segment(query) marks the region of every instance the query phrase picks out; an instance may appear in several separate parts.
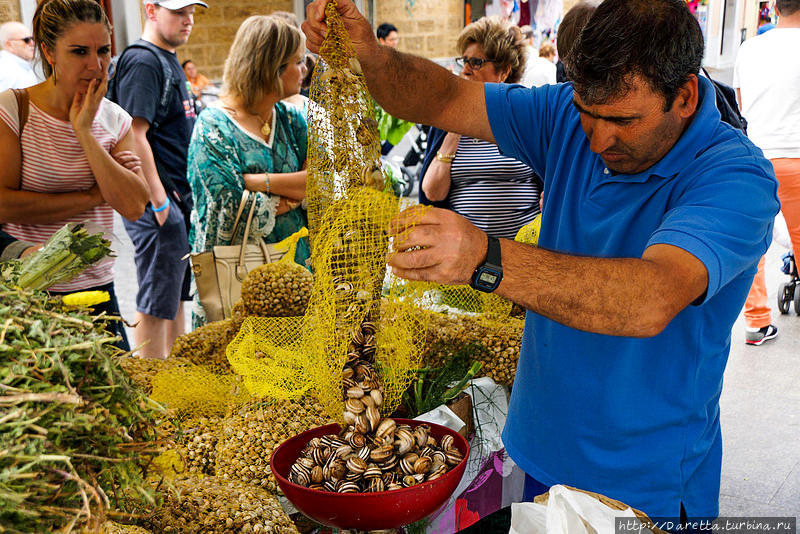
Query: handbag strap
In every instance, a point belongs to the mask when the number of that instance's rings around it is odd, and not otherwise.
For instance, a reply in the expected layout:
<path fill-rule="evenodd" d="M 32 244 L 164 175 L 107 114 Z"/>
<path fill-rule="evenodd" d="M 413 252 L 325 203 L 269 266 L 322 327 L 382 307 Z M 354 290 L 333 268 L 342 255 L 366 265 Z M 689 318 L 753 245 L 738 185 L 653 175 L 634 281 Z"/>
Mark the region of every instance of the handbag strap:
<path fill-rule="evenodd" d="M 18 109 L 18 115 L 19 125 L 18 129 L 19 133 L 19 138 L 21 139 L 23 129 L 27 121 L 29 113 L 29 95 L 26 89 L 12 89 L 13 92 L 17 101 Z"/>
<path fill-rule="evenodd" d="M 231 236 L 231 245 L 233 245 L 237 234 L 240 221 L 242 215 L 249 199 L 250 192 L 248 190 L 244 190 L 242 196 L 235 219 L 235 220 Z M 246 236 L 243 242 L 246 243 Z"/>
<path fill-rule="evenodd" d="M 242 244 L 240 246 L 239 260 L 236 267 L 237 273 L 237 277 L 242 281 L 247 274 L 245 263 L 245 255 L 251 224 L 255 210 L 250 209 L 248 215 L 245 227 Z M 269 257 L 265 257 L 266 260 Z"/>

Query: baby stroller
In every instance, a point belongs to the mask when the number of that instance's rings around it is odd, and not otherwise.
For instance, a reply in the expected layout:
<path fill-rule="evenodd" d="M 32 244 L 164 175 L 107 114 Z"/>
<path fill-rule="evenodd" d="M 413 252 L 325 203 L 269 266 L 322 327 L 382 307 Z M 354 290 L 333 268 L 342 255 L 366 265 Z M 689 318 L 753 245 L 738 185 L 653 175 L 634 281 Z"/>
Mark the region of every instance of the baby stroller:
<path fill-rule="evenodd" d="M 792 303 L 794 303 L 794 310 L 796 315 L 800 316 L 800 277 L 798 277 L 798 270 L 792 248 L 792 245 L 784 216 L 780 211 L 775 219 L 773 230 L 773 241 L 789 251 L 782 256 L 783 261 L 782 272 L 790 276 L 790 281 L 780 284 L 777 294 L 777 300 L 778 308 L 781 314 L 788 314 Z"/>
<path fill-rule="evenodd" d="M 788 251 L 783 257 L 783 264 L 782 271 L 792 278 L 789 282 L 782 283 L 779 287 L 777 297 L 778 308 L 781 314 L 787 314 L 793 301 L 795 314 L 800 316 L 800 278 L 798 275 L 798 270 L 794 255 Z"/>

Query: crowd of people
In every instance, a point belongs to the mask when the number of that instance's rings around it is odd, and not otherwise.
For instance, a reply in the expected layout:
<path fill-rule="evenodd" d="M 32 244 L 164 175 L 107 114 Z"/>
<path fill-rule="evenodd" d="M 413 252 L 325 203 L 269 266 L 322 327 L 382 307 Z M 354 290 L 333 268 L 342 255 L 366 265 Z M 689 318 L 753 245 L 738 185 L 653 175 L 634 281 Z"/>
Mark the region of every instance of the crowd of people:
<path fill-rule="evenodd" d="M 581 2 L 565 15 L 555 42 L 532 47 L 532 29 L 485 17 L 464 27 L 457 39 L 458 77 L 430 61 L 398 51 L 399 30 L 389 23 L 374 30 L 350 0 L 337 2 L 386 132 L 422 124 L 433 126 L 420 178 L 420 201 L 433 209 L 410 208 L 391 223 L 396 248 L 388 263 L 401 278 L 470 286 L 508 298 L 528 310 L 521 354 L 503 439 L 510 456 L 526 473 L 526 500 L 559 482 L 607 494 L 656 516 L 688 519 L 717 516 L 721 458 L 719 400 L 733 323 L 744 305 L 748 344 L 759 345 L 777 336 L 766 299 L 762 258 L 771 241 L 774 218 L 782 206 L 794 250 L 800 248 L 800 92 L 800 0 L 776 0 L 777 26 L 741 44 L 733 78 L 740 107 L 748 123 L 748 136 L 721 121 L 713 82 L 699 74 L 704 49 L 703 32 L 683 0 L 613 0 Z M 193 300 L 193 327 L 207 320 L 193 289 L 188 255 L 242 241 L 243 228 L 234 224 L 247 190 L 251 242 L 275 243 L 305 227 L 310 75 L 326 29 L 323 0 L 310 3 L 303 27 L 292 13 L 249 16 L 238 29 L 226 59 L 219 99 L 200 110 L 196 102 L 210 82 L 190 59 L 180 63 L 176 51 L 190 39 L 196 9 L 209 7 L 201 0 L 144 0 L 144 33 L 112 62 L 110 21 L 95 0 L 43 0 L 35 10 L 32 32 L 16 21 L 0 25 L 0 131 L 0 259 L 27 256 L 66 222 L 90 220 L 110 230 L 117 211 L 134 245 L 138 287 L 133 345 L 142 357 L 164 358 L 185 328 L 185 302 Z M 108 291 L 112 299 L 94 312 L 119 315 L 110 262 L 51 289 L 56 295 L 90 288 Z M 514 242 L 518 230 L 540 216 L 539 247 Z M 295 262 L 308 267 L 311 250 L 306 238 L 296 248 Z M 131 348 L 121 323 L 113 323 L 121 348 Z M 33 58 L 37 56 L 44 79 L 36 80 Z M 385 134 L 385 149 L 396 143 Z"/>

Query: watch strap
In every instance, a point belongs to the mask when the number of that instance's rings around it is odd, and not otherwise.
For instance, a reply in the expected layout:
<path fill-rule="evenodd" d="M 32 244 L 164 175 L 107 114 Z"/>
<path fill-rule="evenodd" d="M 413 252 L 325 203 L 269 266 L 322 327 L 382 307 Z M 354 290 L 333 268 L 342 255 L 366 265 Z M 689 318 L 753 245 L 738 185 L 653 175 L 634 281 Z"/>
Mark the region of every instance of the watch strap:
<path fill-rule="evenodd" d="M 502 263 L 501 254 L 501 247 L 498 238 L 489 236 L 488 238 L 487 255 L 484 264 L 492 267 L 501 268 Z"/>

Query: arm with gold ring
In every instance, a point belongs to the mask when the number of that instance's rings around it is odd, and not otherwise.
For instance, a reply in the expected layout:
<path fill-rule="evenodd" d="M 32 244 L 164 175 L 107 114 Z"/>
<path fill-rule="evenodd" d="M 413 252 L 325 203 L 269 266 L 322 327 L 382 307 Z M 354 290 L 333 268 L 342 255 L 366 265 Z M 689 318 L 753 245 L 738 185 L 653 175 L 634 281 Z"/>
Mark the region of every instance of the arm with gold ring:
<path fill-rule="evenodd" d="M 102 80 L 91 79 L 86 93 L 76 92 L 69 110 L 69 118 L 79 144 L 83 150 L 104 200 L 115 210 L 128 220 L 136 220 L 143 214 L 150 192 L 142 174 L 130 170 L 120 163 L 102 146 L 92 133 L 92 126 L 106 92 L 107 78 L 105 75 Z M 135 143 L 132 133 L 128 131 L 113 148 L 114 151 L 133 151 Z"/>

